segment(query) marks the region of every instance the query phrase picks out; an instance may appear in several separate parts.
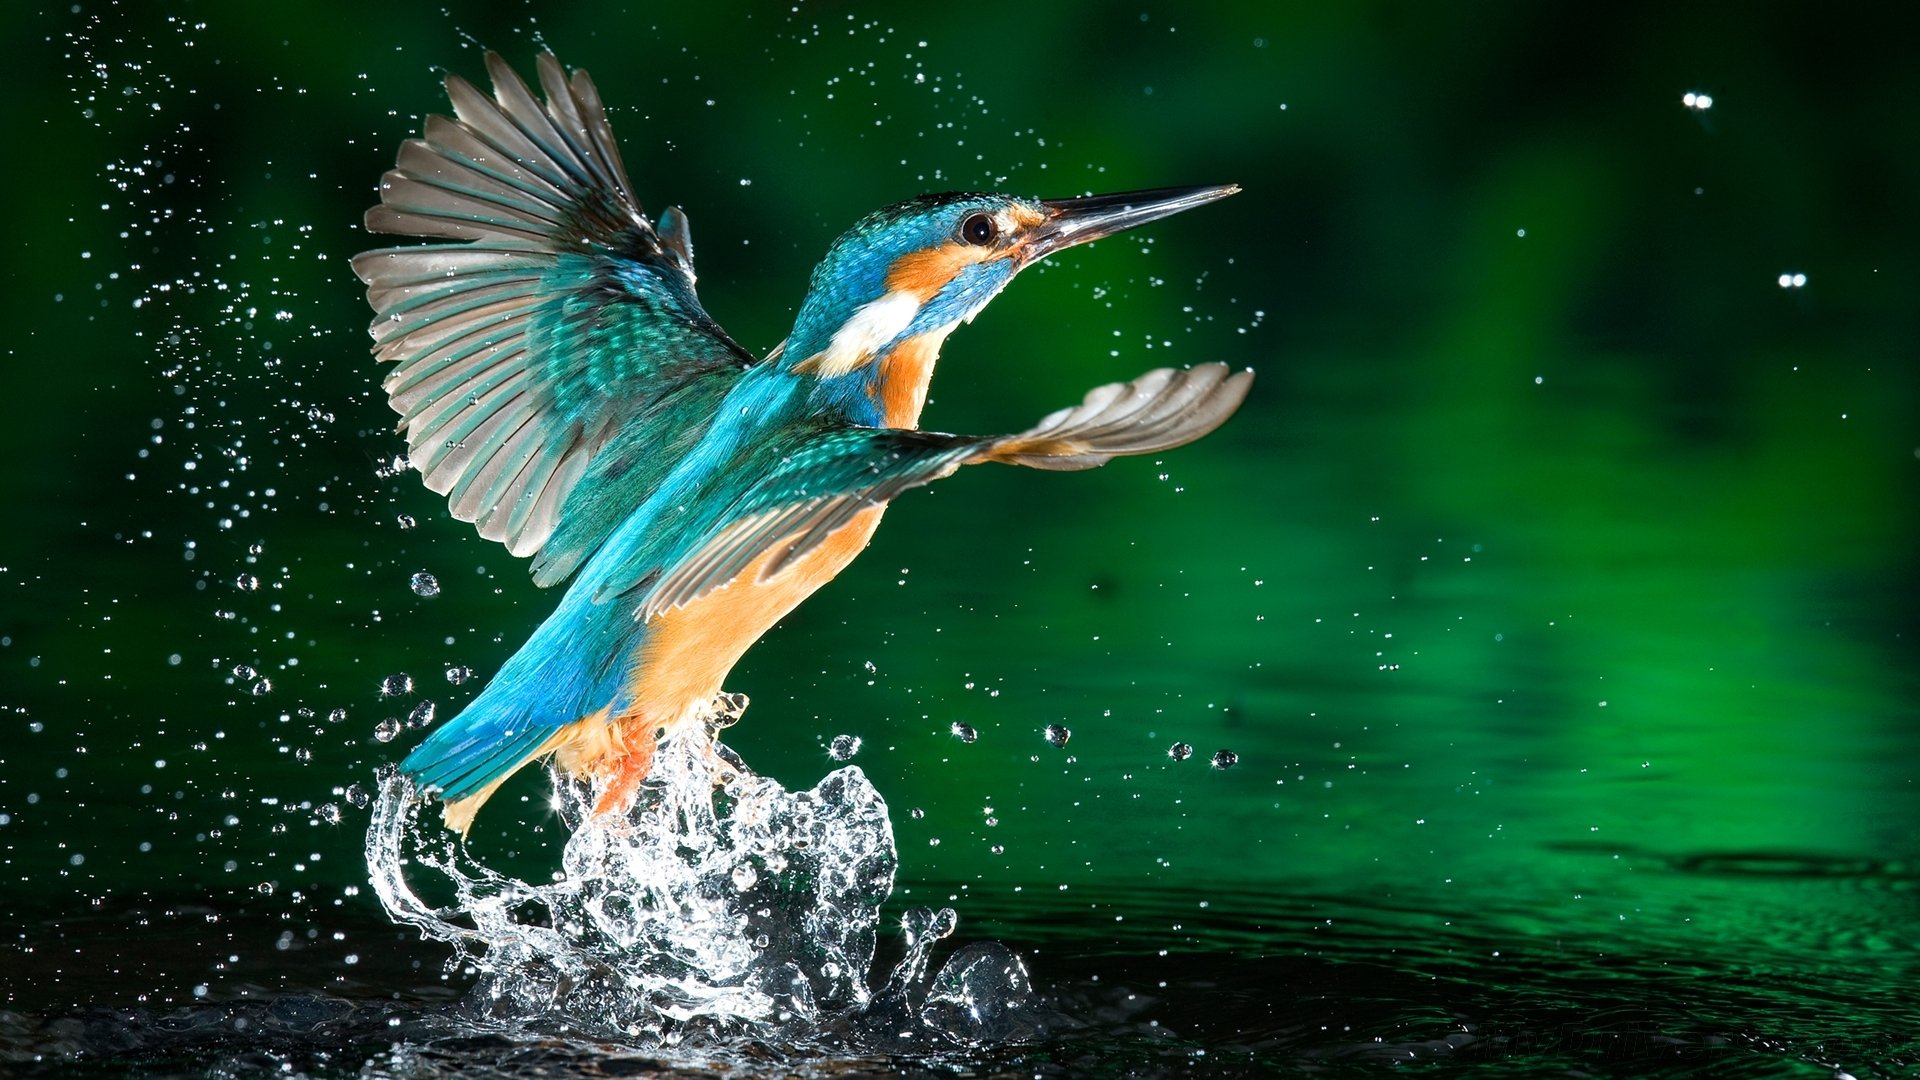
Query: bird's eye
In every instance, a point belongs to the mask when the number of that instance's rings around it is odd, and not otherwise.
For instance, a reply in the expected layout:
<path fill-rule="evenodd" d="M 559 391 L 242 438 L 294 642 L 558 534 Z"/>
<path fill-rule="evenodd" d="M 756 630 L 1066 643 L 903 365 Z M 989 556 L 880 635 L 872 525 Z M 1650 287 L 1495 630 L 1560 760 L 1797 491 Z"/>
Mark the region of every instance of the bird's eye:
<path fill-rule="evenodd" d="M 993 242 L 998 233 L 998 227 L 993 217 L 986 213 L 976 213 L 967 217 L 962 223 L 960 229 L 960 236 L 968 244 L 983 246 Z"/>

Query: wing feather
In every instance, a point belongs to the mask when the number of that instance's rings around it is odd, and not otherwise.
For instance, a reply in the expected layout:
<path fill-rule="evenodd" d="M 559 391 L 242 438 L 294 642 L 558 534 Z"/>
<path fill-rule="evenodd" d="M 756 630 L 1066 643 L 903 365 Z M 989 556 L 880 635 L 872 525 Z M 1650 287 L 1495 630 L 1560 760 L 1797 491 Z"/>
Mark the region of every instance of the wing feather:
<path fill-rule="evenodd" d="M 971 462 L 992 461 L 1050 470 L 1074 470 L 1096 467 L 1115 457 L 1158 452 L 1189 443 L 1215 430 L 1241 405 L 1252 384 L 1252 371 L 1233 372 L 1224 364 L 1207 364 L 1162 378 L 1143 377 L 1131 383 L 1097 388 L 1078 406 L 1057 412 L 1026 432 L 1005 436 L 984 446 Z"/>
<path fill-rule="evenodd" d="M 610 438 L 641 425 L 658 446 L 681 445 L 712 420 L 712 407 L 752 359 L 712 321 L 694 294 L 690 242 L 679 214 L 664 241 L 634 197 L 598 92 L 584 70 L 568 74 L 549 53 L 536 62 L 544 103 L 497 55 L 487 54 L 492 96 L 455 74 L 444 81 L 454 115 L 428 117 L 421 137 L 404 141 L 365 221 L 369 230 L 443 241 L 369 251 L 353 259 L 354 272 L 368 285 L 375 355 L 393 365 L 383 383 L 408 444 L 410 458 L 430 489 L 448 496 L 452 513 L 518 555 L 541 554 L 537 581 L 558 581 L 604 541 L 617 519 L 612 507 L 633 508 L 664 473 L 646 456 L 595 480 L 618 490 L 598 494 L 587 512 L 570 513 L 571 497 Z"/>
<path fill-rule="evenodd" d="M 1003 436 L 977 437 L 883 428 L 836 428 L 813 433 L 774 463 L 761 480 L 727 506 L 684 516 L 691 521 L 721 521 L 725 524 L 683 542 L 660 567 L 638 568 L 625 579 L 644 591 L 636 617 L 646 621 L 732 583 L 761 556 L 773 553 L 760 570 L 761 581 L 775 577 L 868 509 L 885 504 L 903 492 L 949 475 L 961 466 L 991 461 L 1054 470 L 1087 469 L 1117 457 L 1171 449 L 1201 437 L 1220 426 L 1243 402 L 1253 380 L 1251 371 L 1232 372 L 1225 364 L 1209 364 L 1186 370 L 1155 369 L 1132 381 L 1095 387 L 1079 405 L 1053 412 L 1025 431 Z"/>
<path fill-rule="evenodd" d="M 426 460 L 414 462 L 430 488 L 442 494 L 451 494 L 470 472 L 482 469 L 495 447 L 494 440 L 519 414 L 530 414 L 537 406 L 530 398 L 524 373 L 515 371 L 511 378 L 455 412 L 434 431 L 435 441 L 429 446 Z"/>
<path fill-rule="evenodd" d="M 470 518 L 478 524 L 485 515 L 498 511 L 508 488 L 506 482 L 518 477 L 536 458 L 535 450 L 541 433 L 534 423 L 536 412 L 530 407 L 522 407 L 510 412 L 503 410 L 497 415 L 493 430 L 483 437 L 490 447 L 475 452 L 475 459 L 480 465 L 464 472 L 446 494 L 456 516 Z"/>

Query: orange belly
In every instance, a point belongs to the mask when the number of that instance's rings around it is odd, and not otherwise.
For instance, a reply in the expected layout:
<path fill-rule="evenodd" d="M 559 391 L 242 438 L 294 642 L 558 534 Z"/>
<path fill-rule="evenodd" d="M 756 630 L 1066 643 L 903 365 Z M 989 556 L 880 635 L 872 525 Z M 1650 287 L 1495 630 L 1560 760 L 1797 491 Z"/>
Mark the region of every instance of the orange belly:
<path fill-rule="evenodd" d="M 543 749 L 553 749 L 562 768 L 577 775 L 640 773 L 630 779 L 637 785 L 659 735 L 702 714 L 741 655 L 771 627 L 851 562 L 866 547 L 886 508 L 879 506 L 861 512 L 817 547 L 770 580 L 760 581 L 760 570 L 775 550 L 755 560 L 732 582 L 683 607 L 656 616 L 649 625 L 643 644 L 632 658 L 624 711 L 614 716 L 604 709 L 562 729 Z"/>

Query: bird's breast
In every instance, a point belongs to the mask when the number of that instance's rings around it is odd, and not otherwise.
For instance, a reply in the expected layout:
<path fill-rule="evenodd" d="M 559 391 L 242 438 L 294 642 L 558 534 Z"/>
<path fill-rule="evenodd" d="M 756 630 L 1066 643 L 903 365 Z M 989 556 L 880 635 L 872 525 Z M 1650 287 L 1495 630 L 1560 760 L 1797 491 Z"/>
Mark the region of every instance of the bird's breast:
<path fill-rule="evenodd" d="M 931 379 L 941 346 L 952 327 L 948 326 L 914 336 L 899 343 L 877 362 L 868 393 L 880 415 L 883 427 L 916 429 L 925 404 Z"/>
<path fill-rule="evenodd" d="M 724 679 L 744 652 L 789 612 L 848 565 L 864 549 L 878 525 L 885 507 L 877 506 L 861 512 L 815 548 L 766 581 L 760 579 L 761 568 L 780 550 L 778 546 L 749 565 L 731 582 L 682 607 L 656 616 L 646 627 L 643 642 L 636 655 L 628 686 L 629 705 L 620 711 L 664 726 L 680 721 L 688 710 L 699 708 L 721 691 Z"/>

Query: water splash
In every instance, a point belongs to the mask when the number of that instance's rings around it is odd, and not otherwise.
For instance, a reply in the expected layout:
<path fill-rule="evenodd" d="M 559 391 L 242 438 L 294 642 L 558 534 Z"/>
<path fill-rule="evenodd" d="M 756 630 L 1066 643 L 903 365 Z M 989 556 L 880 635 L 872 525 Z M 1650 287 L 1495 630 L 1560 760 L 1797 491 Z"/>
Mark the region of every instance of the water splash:
<path fill-rule="evenodd" d="M 881 907 L 891 892 L 898 862 L 887 805 L 857 766 L 839 767 L 808 791 L 792 792 L 752 771 L 713 734 L 737 715 L 745 700 L 727 700 L 709 724 L 688 724 L 662 741 L 634 809 L 623 815 L 592 815 L 600 790 L 556 774 L 554 807 L 571 832 L 553 881 L 535 885 L 484 867 L 427 814 L 412 782 L 391 769 L 382 776 L 365 847 L 374 888 L 392 917 L 454 947 L 448 970 L 471 970 L 478 976 L 467 1001 L 489 1019 L 542 1025 L 659 1048 L 748 1038 L 778 1046 L 932 1050 L 993 1045 L 1037 1036 L 1043 1026 L 1024 965 L 1015 953 L 992 941 L 968 945 L 928 979 L 932 950 L 958 923 L 953 909 L 914 908 L 905 914 L 906 954 L 875 994 L 869 987 Z M 423 900 L 419 886 L 454 894 L 444 907 Z"/>

